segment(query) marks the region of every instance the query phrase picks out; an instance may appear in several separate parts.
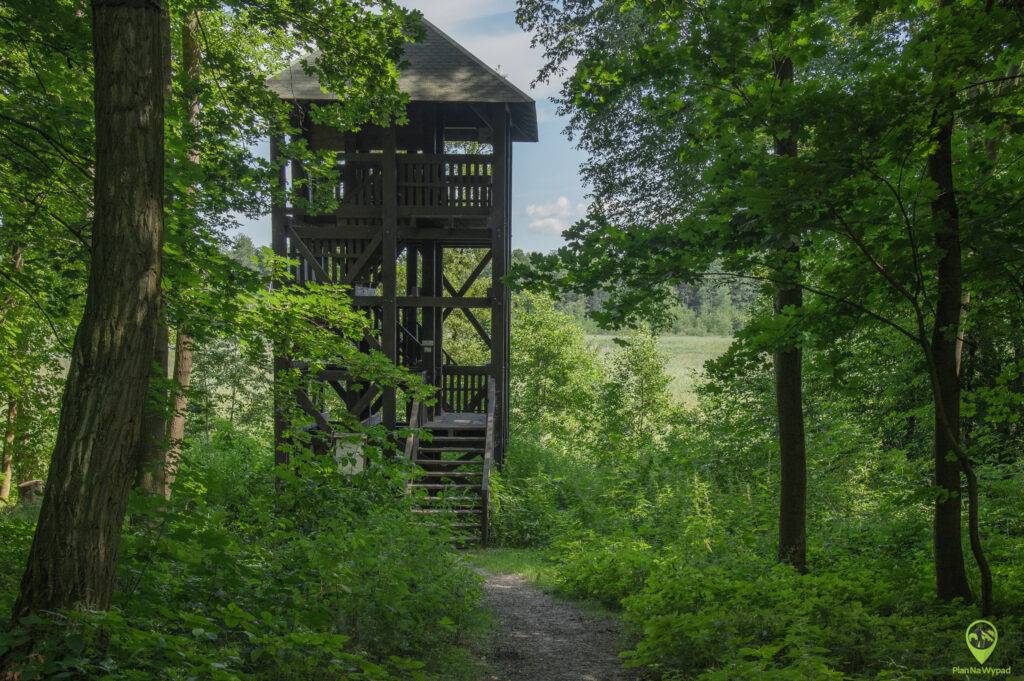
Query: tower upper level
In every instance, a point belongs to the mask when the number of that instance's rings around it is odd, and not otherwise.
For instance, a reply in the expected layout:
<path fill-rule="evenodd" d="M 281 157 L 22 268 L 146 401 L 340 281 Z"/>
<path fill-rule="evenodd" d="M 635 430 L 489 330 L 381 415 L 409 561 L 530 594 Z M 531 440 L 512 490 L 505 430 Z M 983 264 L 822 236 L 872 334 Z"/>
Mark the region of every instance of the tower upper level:
<path fill-rule="evenodd" d="M 357 132 L 343 132 L 313 123 L 303 116 L 302 131 L 311 149 L 337 151 L 341 182 L 334 190 L 339 205 L 335 216 L 342 221 L 379 218 L 383 206 L 392 201 L 391 190 L 387 188 L 385 167 L 393 162 L 382 157 L 390 147 L 394 149 L 394 198 L 396 218 L 426 226 L 431 223 L 471 228 L 484 226 L 494 209 L 495 179 L 510 181 L 511 142 L 536 142 L 538 138 L 536 107 L 534 100 L 431 23 L 423 19 L 425 34 L 421 41 L 406 45 L 398 87 L 410 97 L 406 124 L 394 131 L 394 140 L 388 143 L 381 128 L 369 125 Z M 267 83 L 281 98 L 295 102 L 299 110 L 310 105 L 337 101 L 337 96 L 324 90 L 315 76 L 307 73 L 298 61 Z M 507 171 L 495 172 L 499 154 Z"/>
<path fill-rule="evenodd" d="M 533 99 L 430 22 L 423 18 L 425 34 L 421 41 L 406 45 L 404 55 L 404 65 L 400 72 L 399 89 L 409 95 L 411 104 L 424 103 L 447 104 L 507 104 L 511 115 L 512 142 L 538 142 L 536 107 Z M 299 62 L 295 62 L 280 74 L 268 81 L 269 87 L 283 99 L 301 102 L 322 102 L 337 101 L 337 96 L 323 90 L 317 78 L 306 73 Z"/>

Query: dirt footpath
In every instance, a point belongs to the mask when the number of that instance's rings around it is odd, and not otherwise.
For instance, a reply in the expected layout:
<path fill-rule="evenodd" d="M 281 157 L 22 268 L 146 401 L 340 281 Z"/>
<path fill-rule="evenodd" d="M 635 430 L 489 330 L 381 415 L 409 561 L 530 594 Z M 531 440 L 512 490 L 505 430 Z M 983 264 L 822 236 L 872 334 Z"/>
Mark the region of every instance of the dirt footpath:
<path fill-rule="evenodd" d="M 484 586 L 487 604 L 494 613 L 496 624 L 495 638 L 485 659 L 492 671 L 483 678 L 487 681 L 626 681 L 640 678 L 634 672 L 623 670 L 617 655 L 621 648 L 621 628 L 617 621 L 589 615 L 572 604 L 558 600 L 516 575 L 496 574 L 480 571 L 486 580 Z"/>

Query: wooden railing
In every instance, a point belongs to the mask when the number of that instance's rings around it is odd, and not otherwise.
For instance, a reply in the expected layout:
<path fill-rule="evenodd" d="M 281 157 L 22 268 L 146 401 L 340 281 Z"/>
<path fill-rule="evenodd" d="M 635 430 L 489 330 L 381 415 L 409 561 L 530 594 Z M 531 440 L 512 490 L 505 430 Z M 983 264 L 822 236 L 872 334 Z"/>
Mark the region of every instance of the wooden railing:
<path fill-rule="evenodd" d="M 343 205 L 380 207 L 383 203 L 383 154 L 360 154 L 346 156 L 340 169 L 341 175 L 341 182 L 335 191 L 335 198 Z"/>
<path fill-rule="evenodd" d="M 424 422 L 424 412 L 423 405 L 417 400 L 413 400 L 411 407 L 409 421 L 409 434 L 406 441 L 404 452 L 406 459 L 414 462 L 418 459 L 419 439 L 420 436 L 419 429 Z"/>
<path fill-rule="evenodd" d="M 489 476 L 494 458 L 495 440 L 495 419 L 496 391 L 494 379 L 489 377 L 487 383 L 487 411 L 483 470 L 481 488 L 481 546 L 486 547 L 488 543 L 489 509 Z"/>
<path fill-rule="evenodd" d="M 489 403 L 487 392 L 488 386 L 489 367 L 485 366 L 451 365 L 444 365 L 442 369 L 441 392 L 441 401 L 443 409 L 448 412 L 469 413 L 486 413 Z"/>
<path fill-rule="evenodd" d="M 487 215 L 492 204 L 493 158 L 487 155 L 397 154 L 397 194 L 396 201 L 399 215 L 437 215 L 454 214 Z M 365 217 L 375 215 L 383 206 L 383 154 L 359 153 L 340 156 L 340 184 L 333 190 L 339 205 L 338 215 Z"/>
<path fill-rule="evenodd" d="M 491 187 L 493 172 L 493 165 L 490 157 L 481 155 L 432 155 L 411 154 L 398 156 L 398 208 L 465 208 L 488 209 L 491 204 Z"/>

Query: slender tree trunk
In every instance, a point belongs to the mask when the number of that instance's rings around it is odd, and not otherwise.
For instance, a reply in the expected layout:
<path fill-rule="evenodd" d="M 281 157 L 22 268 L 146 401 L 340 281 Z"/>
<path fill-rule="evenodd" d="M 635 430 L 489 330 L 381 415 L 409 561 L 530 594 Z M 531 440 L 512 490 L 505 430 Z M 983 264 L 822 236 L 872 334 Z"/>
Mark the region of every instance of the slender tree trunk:
<path fill-rule="evenodd" d="M 170 498 L 173 484 L 178 470 L 185 429 L 185 417 L 188 401 L 188 394 L 193 363 L 193 341 L 185 331 L 179 330 L 176 346 L 173 378 L 175 385 L 172 414 L 168 425 L 168 447 L 164 470 L 163 491 L 165 498 Z"/>
<path fill-rule="evenodd" d="M 18 408 L 18 401 L 13 397 L 9 397 L 6 418 L 4 439 L 2 468 L 0 484 L 0 501 L 9 502 L 13 476 L 13 461 L 15 445 L 15 430 Z"/>
<path fill-rule="evenodd" d="M 806 455 L 802 400 L 802 351 L 797 347 L 791 346 L 776 350 L 774 354 L 774 369 L 781 466 L 780 491 L 779 540 L 779 560 L 790 564 L 802 572 L 806 571 Z M 802 304 L 801 288 L 780 288 L 775 294 L 775 310 L 778 315 L 786 308 L 799 308 Z"/>
<path fill-rule="evenodd" d="M 151 380 L 141 429 L 136 477 L 136 485 L 155 495 L 162 494 L 167 445 L 167 412 L 170 395 L 166 383 L 170 362 L 169 345 L 170 332 L 166 316 L 166 301 L 162 299 L 160 309 L 154 352 L 155 359 L 152 374 L 158 381 Z M 166 109 L 173 96 L 173 60 L 170 45 L 171 27 L 169 13 L 163 12 L 161 18 L 163 93 Z M 165 196 L 165 203 L 172 200 L 168 192 Z"/>
<path fill-rule="evenodd" d="M 160 259 L 163 219 L 164 144 L 163 47 L 160 4 L 141 0 L 92 0 L 92 14 L 96 134 L 94 209 L 90 270 L 84 315 L 75 338 L 54 451 L 40 515 L 13 615 L 16 620 L 32 612 L 81 606 L 104 610 L 110 605 L 115 578 L 114 572 L 129 491 L 134 478 L 141 420 L 152 363 L 160 297 Z"/>
<path fill-rule="evenodd" d="M 8 502 L 13 481 L 13 465 L 15 445 L 16 424 L 18 409 L 18 400 L 16 395 L 12 394 L 8 398 L 2 461 L 2 470 L 0 470 L 0 501 Z M 20 272 L 23 267 L 23 249 L 20 244 L 16 244 L 13 249 L 13 268 L 15 272 Z M 23 329 L 17 345 L 20 351 L 26 343 L 26 336 Z M 5 307 L 9 308 L 13 306 L 15 296 L 11 295 Z"/>
<path fill-rule="evenodd" d="M 166 384 L 169 361 L 169 329 L 162 318 L 157 328 L 154 350 L 154 359 L 151 377 L 158 380 L 151 380 L 146 401 L 140 435 L 138 461 L 135 484 L 152 494 L 162 494 L 163 490 L 162 484 L 165 453 L 167 449 L 166 434 L 166 415 L 168 396 Z"/>
<path fill-rule="evenodd" d="M 168 446 L 164 468 L 163 493 L 166 498 L 170 498 L 180 461 L 188 402 L 188 392 L 193 364 L 193 341 L 184 323 L 180 323 L 177 332 L 177 336 L 173 379 L 174 389 L 173 411 L 167 424 L 167 436 Z M 198 134 L 200 102 L 198 84 L 200 61 L 200 51 L 197 35 L 199 28 L 199 12 L 192 12 L 186 18 L 182 27 L 182 70 L 185 76 L 184 95 L 187 103 L 186 122 L 193 135 Z M 194 139 L 188 153 L 189 162 L 196 163 L 200 160 L 197 143 Z"/>
<path fill-rule="evenodd" d="M 777 348 L 773 354 L 781 469 L 778 560 L 792 565 L 800 572 L 806 572 L 806 453 L 802 398 L 802 351 L 797 345 Z M 785 309 L 799 309 L 802 305 L 802 290 L 799 285 L 800 267 L 799 245 L 792 245 L 781 254 L 783 268 L 793 285 L 785 283 L 779 285 L 775 293 L 774 306 L 776 315 L 783 314 Z M 775 62 L 775 77 L 782 88 L 793 80 L 793 63 L 788 57 Z M 794 139 L 775 139 L 773 152 L 778 156 L 797 157 L 797 147 Z"/>
<path fill-rule="evenodd" d="M 935 231 L 934 243 L 941 256 L 938 266 L 935 316 L 931 341 L 936 384 L 935 399 L 934 455 L 935 481 L 940 493 L 935 502 L 933 531 L 937 595 L 946 601 L 956 598 L 973 599 L 966 572 L 962 547 L 961 514 L 961 466 L 957 456 L 960 434 L 960 385 L 958 373 L 957 336 L 959 332 L 962 304 L 961 252 L 958 208 L 955 194 L 952 167 L 952 112 L 945 112 L 935 138 L 935 149 L 928 159 L 927 167 L 929 176 L 936 184 L 939 192 L 931 207 Z"/>

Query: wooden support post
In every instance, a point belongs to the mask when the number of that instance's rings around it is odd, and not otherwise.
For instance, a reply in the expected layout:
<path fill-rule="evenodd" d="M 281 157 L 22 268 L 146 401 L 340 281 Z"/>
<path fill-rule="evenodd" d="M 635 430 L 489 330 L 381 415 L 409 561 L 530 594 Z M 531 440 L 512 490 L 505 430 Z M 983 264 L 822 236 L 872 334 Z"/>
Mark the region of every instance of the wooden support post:
<path fill-rule="evenodd" d="M 304 217 L 307 213 L 305 205 L 312 198 L 303 162 L 298 159 L 291 159 L 292 203 L 295 208 L 294 215 L 298 217 Z M 308 118 L 302 108 L 297 106 L 293 114 L 293 122 L 300 128 L 299 133 L 292 136 L 291 141 L 295 143 L 303 139 L 308 139 Z"/>
<path fill-rule="evenodd" d="M 417 332 L 418 310 L 414 308 L 403 308 L 402 313 L 402 324 L 406 331 L 403 335 L 404 353 L 406 365 L 411 366 L 418 353 L 416 341 L 420 339 Z M 419 295 L 419 253 L 416 245 L 411 243 L 406 246 L 406 280 L 405 293 L 407 297 Z"/>
<path fill-rule="evenodd" d="M 510 118 L 507 106 L 502 104 L 492 106 L 493 150 L 493 183 L 490 222 L 492 241 L 492 270 L 491 293 L 492 304 L 491 341 L 491 374 L 496 383 L 494 412 L 496 432 L 495 453 L 497 462 L 501 464 L 504 454 L 507 417 L 506 404 L 508 389 L 508 351 L 509 295 L 502 278 L 507 272 L 510 251 L 509 228 L 509 206 L 508 197 L 510 185 Z"/>
<path fill-rule="evenodd" d="M 422 308 L 422 330 L 421 341 L 424 347 L 423 360 L 426 382 L 436 386 L 438 379 L 435 373 L 435 355 L 438 350 L 434 347 L 436 342 L 435 331 L 435 318 L 443 311 L 432 308 Z M 435 295 L 434 288 L 437 245 L 434 241 L 424 242 L 421 247 L 422 257 L 422 284 L 419 294 L 431 296 Z M 432 406 L 427 408 L 429 418 L 433 418 L 436 408 Z"/>
<path fill-rule="evenodd" d="M 443 313 L 442 309 L 436 309 L 433 315 L 434 361 L 434 369 L 435 385 L 441 385 L 444 360 Z M 444 248 L 438 242 L 435 246 L 432 291 L 435 297 L 443 295 L 443 284 Z"/>
<path fill-rule="evenodd" d="M 287 419 L 289 407 L 278 385 L 280 375 L 291 363 L 283 354 L 283 348 L 274 347 L 274 420 L 275 464 L 287 464 L 289 460 L 287 440 L 290 426 Z M 272 248 L 276 256 L 287 256 L 286 223 L 284 196 L 273 201 L 271 215 L 272 237 Z M 270 138 L 270 158 L 272 163 L 280 163 L 277 175 L 277 183 L 283 192 L 285 190 L 287 181 L 284 164 L 281 160 L 281 136 L 275 135 Z M 273 286 L 288 285 L 289 282 L 274 281 Z"/>
<path fill-rule="evenodd" d="M 397 183 L 396 128 L 392 125 L 383 129 L 382 182 L 383 203 L 382 208 L 382 279 L 383 288 L 382 323 L 382 346 L 384 354 L 393 362 L 397 362 L 397 310 Z M 382 407 L 382 421 L 385 427 L 390 429 L 394 428 L 396 420 L 396 393 L 394 388 L 387 388 L 384 393 Z"/>
<path fill-rule="evenodd" d="M 501 431 L 499 437 L 499 462 L 503 464 L 509 437 L 510 407 L 508 398 L 510 390 L 510 356 L 511 330 L 511 295 L 506 291 L 505 330 L 504 353 L 505 357 L 504 366 L 504 377 L 501 385 L 502 403 L 503 410 L 500 416 Z M 502 267 L 502 278 L 506 275 L 511 262 L 512 246 L 512 204 L 511 200 L 512 192 L 512 181 L 513 153 L 511 116 L 506 108 L 506 125 L 504 133 L 506 154 L 505 165 L 505 199 L 504 203 L 505 213 L 505 261 Z"/>

